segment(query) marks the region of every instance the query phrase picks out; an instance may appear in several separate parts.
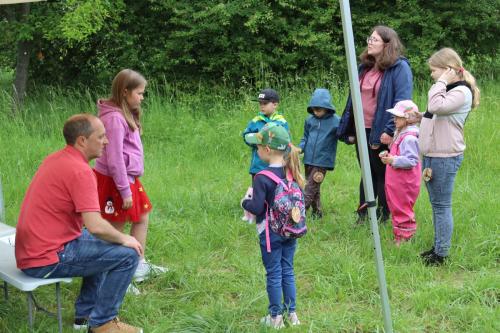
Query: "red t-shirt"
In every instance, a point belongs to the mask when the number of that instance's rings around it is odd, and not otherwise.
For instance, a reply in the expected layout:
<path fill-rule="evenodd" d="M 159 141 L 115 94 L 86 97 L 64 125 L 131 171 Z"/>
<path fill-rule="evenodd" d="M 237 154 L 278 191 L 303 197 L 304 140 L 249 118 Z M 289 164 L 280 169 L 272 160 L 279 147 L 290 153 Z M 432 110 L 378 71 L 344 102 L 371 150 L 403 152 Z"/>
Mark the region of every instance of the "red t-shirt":
<path fill-rule="evenodd" d="M 21 207 L 16 233 L 15 252 L 18 268 L 22 269 L 45 266 L 60 262 L 57 253 L 62 250 L 65 244 L 79 237 L 83 226 L 81 212 L 99 212 L 100 208 L 98 200 L 97 185 L 95 176 L 83 154 L 72 146 L 66 146 L 65 148 L 50 155 L 44 160 L 35 175 L 28 189 Z"/>
<path fill-rule="evenodd" d="M 383 72 L 375 69 L 372 69 L 365 73 L 361 80 L 361 96 L 363 108 L 363 112 L 365 125 L 365 128 L 371 128 L 372 126 L 376 111 L 377 105 L 377 98 L 380 86 L 382 79 Z"/>

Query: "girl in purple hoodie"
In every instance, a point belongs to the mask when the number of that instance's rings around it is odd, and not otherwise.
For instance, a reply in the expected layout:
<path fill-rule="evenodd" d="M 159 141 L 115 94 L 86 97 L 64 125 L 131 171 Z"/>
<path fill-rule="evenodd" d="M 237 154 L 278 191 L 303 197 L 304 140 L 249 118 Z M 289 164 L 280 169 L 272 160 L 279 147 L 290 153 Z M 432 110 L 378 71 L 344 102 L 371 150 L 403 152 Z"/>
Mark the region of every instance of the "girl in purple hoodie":
<path fill-rule="evenodd" d="M 124 69 L 117 74 L 112 83 L 112 93 L 110 98 L 106 100 L 98 100 L 97 105 L 99 113 L 99 117 L 104 124 L 109 142 L 102 154 L 96 161 L 94 170 L 97 177 L 100 207 L 102 216 L 112 224 L 116 229 L 123 231 L 125 222 L 131 222 L 130 234 L 136 238 L 145 249 L 148 226 L 148 219 L 152 206 L 143 186 L 139 180 L 144 171 L 144 157 L 141 139 L 142 128 L 140 121 L 141 111 L 140 107 L 147 82 L 141 74 L 129 69 Z M 144 280 L 151 271 L 151 265 L 142 257 L 139 263 L 134 277 L 136 282 Z"/>
<path fill-rule="evenodd" d="M 421 165 L 419 155 L 418 139 L 419 131 L 417 125 L 422 117 L 416 104 L 410 100 L 403 100 L 398 102 L 395 106 L 387 111 L 393 115 L 396 129 L 392 143 L 389 147 L 390 151 L 381 152 L 379 155 L 383 164 L 387 165 L 385 179 L 385 189 L 388 206 L 392 217 L 393 230 L 396 246 L 400 246 L 401 242 L 410 240 L 415 233 L 417 228 L 414 210 L 414 206 L 419 194 L 421 178 Z"/>

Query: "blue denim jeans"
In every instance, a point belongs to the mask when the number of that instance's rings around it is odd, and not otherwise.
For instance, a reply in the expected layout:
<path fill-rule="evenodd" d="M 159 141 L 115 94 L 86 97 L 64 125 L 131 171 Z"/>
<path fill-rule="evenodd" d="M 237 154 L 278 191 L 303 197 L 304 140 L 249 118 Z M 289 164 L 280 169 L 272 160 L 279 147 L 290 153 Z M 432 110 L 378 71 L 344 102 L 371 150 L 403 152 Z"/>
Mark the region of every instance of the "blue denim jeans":
<path fill-rule="evenodd" d="M 99 326 L 115 318 L 121 305 L 138 263 L 138 253 L 133 249 L 98 239 L 84 229 L 80 237 L 66 244 L 63 251 L 59 252 L 59 263 L 47 266 L 26 269 L 22 270 L 29 276 L 40 278 L 83 277 L 80 293 L 75 303 L 75 318 L 88 318 L 90 327 Z"/>
<path fill-rule="evenodd" d="M 296 304 L 296 291 L 293 264 L 294 256 L 297 244 L 297 239 L 287 239 L 278 235 L 270 230 L 271 253 L 267 253 L 266 246 L 265 231 L 259 235 L 262 258 L 263 263 L 266 270 L 267 286 L 267 290 L 269 301 L 269 312 L 272 317 L 281 314 L 286 311 L 290 313 L 295 312 Z"/>
<path fill-rule="evenodd" d="M 453 230 L 452 201 L 452 194 L 456 175 L 463 160 L 463 154 L 457 156 L 445 158 L 431 157 L 424 157 L 423 164 L 423 168 L 432 168 L 432 179 L 426 184 L 432 208 L 434 229 L 434 243 L 435 253 L 444 257 L 448 256 L 451 245 L 451 241 Z"/>

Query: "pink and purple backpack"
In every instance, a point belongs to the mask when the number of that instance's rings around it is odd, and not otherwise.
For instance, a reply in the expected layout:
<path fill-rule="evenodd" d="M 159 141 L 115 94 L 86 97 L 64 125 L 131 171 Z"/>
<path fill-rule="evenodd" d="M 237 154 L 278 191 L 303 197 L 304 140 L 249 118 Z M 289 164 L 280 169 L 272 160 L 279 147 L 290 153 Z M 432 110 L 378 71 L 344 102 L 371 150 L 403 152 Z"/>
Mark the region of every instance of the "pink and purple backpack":
<path fill-rule="evenodd" d="M 303 193 L 298 184 L 292 178 L 291 173 L 287 172 L 287 178 L 286 183 L 272 172 L 267 170 L 263 170 L 256 175 L 262 175 L 268 177 L 276 183 L 275 198 L 270 208 L 269 215 L 267 207 L 270 205 L 266 202 L 266 242 L 267 252 L 271 252 L 269 232 L 269 227 L 274 232 L 285 238 L 299 238 L 303 236 L 307 233 L 305 207 Z"/>

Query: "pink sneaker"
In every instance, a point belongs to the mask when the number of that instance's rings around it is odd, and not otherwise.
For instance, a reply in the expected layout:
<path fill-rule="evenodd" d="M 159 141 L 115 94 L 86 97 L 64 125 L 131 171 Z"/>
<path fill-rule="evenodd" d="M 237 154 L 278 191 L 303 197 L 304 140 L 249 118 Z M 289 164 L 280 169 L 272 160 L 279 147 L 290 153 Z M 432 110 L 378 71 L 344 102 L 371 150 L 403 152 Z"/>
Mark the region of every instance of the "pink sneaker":
<path fill-rule="evenodd" d="M 295 326 L 300 325 L 300 322 L 297 316 L 296 312 L 290 312 L 288 316 L 288 321 L 290 325 L 291 326 Z"/>
<path fill-rule="evenodd" d="M 283 316 L 282 315 L 278 315 L 275 317 L 273 317 L 269 314 L 261 319 L 261 324 L 266 325 L 264 326 L 270 327 L 277 330 L 281 329 L 285 327 L 283 320 Z"/>

